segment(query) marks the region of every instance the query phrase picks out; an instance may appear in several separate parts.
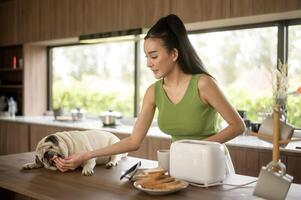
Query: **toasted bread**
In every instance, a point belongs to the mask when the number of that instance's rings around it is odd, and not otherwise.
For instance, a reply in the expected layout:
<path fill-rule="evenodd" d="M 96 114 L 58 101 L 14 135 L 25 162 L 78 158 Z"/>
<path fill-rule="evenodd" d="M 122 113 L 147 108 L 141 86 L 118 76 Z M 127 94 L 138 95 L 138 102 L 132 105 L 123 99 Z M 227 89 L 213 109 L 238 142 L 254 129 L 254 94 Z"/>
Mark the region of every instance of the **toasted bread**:
<path fill-rule="evenodd" d="M 144 171 L 136 174 L 134 178 L 136 180 L 142 180 L 144 179 L 153 178 L 158 176 L 163 175 L 167 173 L 167 171 L 163 170 L 157 170 L 155 171 Z"/>
<path fill-rule="evenodd" d="M 162 183 L 166 183 L 171 182 L 175 180 L 173 177 L 167 176 L 165 177 L 154 179 L 149 180 L 141 184 L 142 187 L 146 188 L 150 188 L 154 187 L 154 186 Z"/>
<path fill-rule="evenodd" d="M 156 173 L 158 174 L 150 176 L 149 177 L 141 180 L 137 181 L 137 184 L 144 188 L 149 189 L 160 189 L 167 190 L 176 188 L 181 186 L 182 182 L 180 180 L 176 180 L 175 178 L 165 174 Z"/>

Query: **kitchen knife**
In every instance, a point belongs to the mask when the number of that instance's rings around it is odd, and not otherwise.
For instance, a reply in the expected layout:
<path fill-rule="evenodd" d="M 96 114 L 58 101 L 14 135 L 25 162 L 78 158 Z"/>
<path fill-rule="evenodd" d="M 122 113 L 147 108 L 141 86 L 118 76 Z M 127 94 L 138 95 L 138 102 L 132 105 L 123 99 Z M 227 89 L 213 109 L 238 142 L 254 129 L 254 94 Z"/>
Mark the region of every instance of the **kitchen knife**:
<path fill-rule="evenodd" d="M 121 173 L 123 174 L 121 176 L 120 179 L 121 180 L 129 174 L 137 170 L 141 165 L 141 161 L 140 161 L 134 165 L 127 170 Z"/>

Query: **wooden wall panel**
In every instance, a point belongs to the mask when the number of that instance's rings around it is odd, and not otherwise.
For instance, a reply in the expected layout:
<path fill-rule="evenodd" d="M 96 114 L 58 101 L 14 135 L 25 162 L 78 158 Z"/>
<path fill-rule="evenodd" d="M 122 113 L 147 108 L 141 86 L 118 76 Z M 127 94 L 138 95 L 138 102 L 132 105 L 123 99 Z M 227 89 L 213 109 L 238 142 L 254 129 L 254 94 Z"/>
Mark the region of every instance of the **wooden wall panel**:
<path fill-rule="evenodd" d="M 144 10 L 142 14 L 143 18 L 143 22 L 142 26 L 143 28 L 147 27 L 151 27 L 158 19 L 171 13 L 171 0 L 154 0 L 150 1 L 148 0 L 144 0 L 143 3 Z"/>
<path fill-rule="evenodd" d="M 36 115 L 42 115 L 47 109 L 47 55 L 47 51 L 46 47 L 29 45 L 24 45 L 24 90 L 23 95 L 24 93 L 23 102 L 23 114 L 27 116 Z"/>
<path fill-rule="evenodd" d="M 19 0 L 14 0 L 18 2 L 18 25 L 19 29 L 18 34 L 19 41 L 23 43 L 27 42 L 38 41 L 40 40 L 40 7 L 43 1 L 37 0 L 25 0 L 27 1 Z"/>
<path fill-rule="evenodd" d="M 1 27 L 0 35 L 0 45 L 2 46 L 12 44 L 17 44 L 18 42 L 18 34 L 17 36 L 18 30 L 18 22 L 17 11 L 18 13 L 17 6 L 17 2 L 15 1 L 6 1 L 0 3 L 0 29 Z"/>
<path fill-rule="evenodd" d="M 279 0 L 255 0 L 257 1 L 251 0 L 230 0 L 230 17 L 240 17 L 244 16 L 257 15 L 269 13 L 273 13 L 289 11 L 301 9 L 301 1 L 297 0 L 285 0 L 287 1 Z"/>
<path fill-rule="evenodd" d="M 280 1 L 279 4 L 280 2 L 279 7 L 280 7 L 279 11 L 287 11 L 292 10 L 301 9 L 301 1 L 299 0 L 288 0 L 284 1 Z"/>
<path fill-rule="evenodd" d="M 83 34 L 95 33 L 102 32 L 106 32 L 114 30 L 120 30 L 121 25 L 120 21 L 121 5 L 121 1 L 123 0 L 89 0 L 85 1 L 84 6 L 82 11 L 84 20 L 83 29 Z"/>
<path fill-rule="evenodd" d="M 43 0 L 39 8 L 40 10 L 40 17 L 39 15 L 40 21 L 40 39 L 43 40 L 60 38 L 64 38 L 70 36 L 71 32 L 69 27 L 70 19 L 70 11 L 69 6 L 71 2 L 67 0 Z"/>
<path fill-rule="evenodd" d="M 0 26 L 4 31 L 0 33 L 0 45 L 22 43 L 64 38 L 87 34 L 112 31 L 143 27 L 149 27 L 161 17 L 170 13 L 174 13 L 180 16 L 185 23 L 229 18 L 290 11 L 295 10 L 301 10 L 301 1 L 297 0 L 210 0 L 189 0 L 189 2 L 181 0 L 156 0 L 152 1 L 144 0 L 46 0 L 42 1 L 38 0 L 13 0 L 0 2 Z"/>
<path fill-rule="evenodd" d="M 121 24 L 120 24 L 123 29 L 129 29 L 134 28 L 143 27 L 143 22 L 145 10 L 144 3 L 146 1 L 142 0 L 128 0 L 126 1 L 121 1 L 121 13 L 120 18 Z"/>
<path fill-rule="evenodd" d="M 253 6 L 252 8 L 253 2 L 252 0 L 230 0 L 230 16 L 232 17 L 247 16 L 252 15 L 253 11 Z M 260 0 L 259 3 L 262 3 Z M 256 8 L 258 8 L 257 6 Z M 260 10 L 262 10 L 261 8 Z"/>
<path fill-rule="evenodd" d="M 78 36 L 84 33 L 84 16 L 83 14 L 84 6 L 86 2 L 86 0 L 69 0 L 69 29 L 70 35 L 71 37 Z"/>
<path fill-rule="evenodd" d="M 229 18 L 230 16 L 229 9 L 230 11 L 230 0 L 214 0 L 210 1 L 204 0 L 190 0 L 189 3 L 187 1 L 177 0 L 171 0 L 171 13 L 177 14 L 185 23 L 192 22 L 203 21 L 217 19 Z"/>
<path fill-rule="evenodd" d="M 155 0 L 151 1 L 145 0 L 128 0 L 124 1 L 124 0 L 120 2 L 122 3 L 121 4 L 120 25 L 121 29 L 125 29 L 140 28 L 140 27 L 145 28 L 150 27 L 160 18 L 169 14 L 170 14 L 171 10 L 171 4 L 170 0 Z"/>

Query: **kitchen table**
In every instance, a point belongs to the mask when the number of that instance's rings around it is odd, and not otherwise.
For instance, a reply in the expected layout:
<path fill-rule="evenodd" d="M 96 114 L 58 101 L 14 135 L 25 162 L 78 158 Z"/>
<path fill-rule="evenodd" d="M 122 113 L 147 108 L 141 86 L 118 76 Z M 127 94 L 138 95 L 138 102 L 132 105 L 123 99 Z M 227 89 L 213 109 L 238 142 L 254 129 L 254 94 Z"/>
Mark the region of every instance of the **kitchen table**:
<path fill-rule="evenodd" d="M 154 199 L 154 196 L 145 193 L 134 188 L 131 182 L 124 180 L 119 180 L 121 173 L 140 160 L 143 168 L 152 168 L 157 166 L 157 161 L 148 160 L 132 157 L 123 158 L 116 167 L 107 170 L 104 165 L 96 166 L 94 172 L 96 173 L 92 176 L 83 176 L 80 169 L 71 172 L 61 173 L 62 172 L 48 170 L 44 168 L 29 170 L 21 170 L 21 166 L 25 163 L 30 162 L 34 160 L 34 152 L 23 153 L 0 156 L 0 193 L 1 199 L 70 199 L 74 200 L 104 199 L 112 200 L 119 199 L 127 199 L 131 200 L 140 199 Z M 232 189 L 234 187 L 226 186 L 220 186 L 208 188 L 201 188 L 193 186 L 189 186 L 185 189 L 173 194 L 156 196 L 156 199 L 174 200 L 187 199 L 191 200 L 198 199 L 240 199 L 257 199 L 252 195 L 254 188 L 254 183 L 251 187 Z M 232 175 L 225 181 L 234 184 L 242 184 L 256 179 L 255 178 L 246 176 L 236 175 Z M 292 184 L 287 199 L 301 199 L 301 185 L 297 184 Z"/>

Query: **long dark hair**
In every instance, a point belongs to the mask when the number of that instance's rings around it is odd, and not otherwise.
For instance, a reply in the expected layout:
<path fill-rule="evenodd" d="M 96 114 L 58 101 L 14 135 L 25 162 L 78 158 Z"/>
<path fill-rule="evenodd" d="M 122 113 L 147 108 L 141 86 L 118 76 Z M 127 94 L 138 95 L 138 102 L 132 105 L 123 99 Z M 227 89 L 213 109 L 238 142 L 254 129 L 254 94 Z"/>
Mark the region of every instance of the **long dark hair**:
<path fill-rule="evenodd" d="M 151 27 L 144 39 L 153 38 L 157 38 L 162 39 L 165 46 L 169 52 L 175 48 L 179 51 L 178 59 L 179 65 L 183 72 L 187 74 L 198 74 L 203 73 L 211 76 L 205 68 L 200 58 L 197 54 L 191 43 L 190 43 L 186 29 L 183 23 L 179 17 L 173 14 L 161 18 L 155 25 Z"/>

